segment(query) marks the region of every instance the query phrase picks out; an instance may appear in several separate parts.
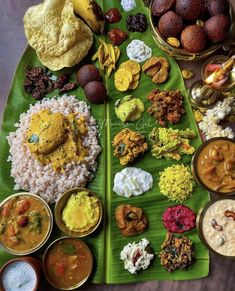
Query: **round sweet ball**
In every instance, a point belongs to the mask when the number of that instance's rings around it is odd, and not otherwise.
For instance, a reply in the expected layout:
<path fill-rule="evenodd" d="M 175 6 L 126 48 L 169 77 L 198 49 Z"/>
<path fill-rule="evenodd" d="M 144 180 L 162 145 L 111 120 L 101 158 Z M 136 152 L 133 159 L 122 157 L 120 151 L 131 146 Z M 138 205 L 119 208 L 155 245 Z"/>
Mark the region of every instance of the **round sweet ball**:
<path fill-rule="evenodd" d="M 205 32 L 203 28 L 199 26 L 195 25 L 192 25 L 188 26 L 182 31 L 181 36 L 181 43 L 184 48 L 188 51 L 194 53 L 198 53 L 202 51 L 203 51 L 206 46 L 207 42 L 207 37 Z"/>
<path fill-rule="evenodd" d="M 90 102 L 96 104 L 100 104 L 104 103 L 107 98 L 107 91 L 103 83 L 99 81 L 93 81 L 91 82 L 90 82 L 85 86 L 84 91 L 87 98 Z"/>
<path fill-rule="evenodd" d="M 177 37 L 182 31 L 184 27 L 183 23 L 183 19 L 176 13 L 173 11 L 169 11 L 160 17 L 158 24 L 158 27 L 159 31 L 165 38 L 172 37 Z"/>
<path fill-rule="evenodd" d="M 217 15 L 213 16 L 204 23 L 204 28 L 208 37 L 213 43 L 217 43 L 221 41 L 225 40 L 228 35 L 230 27 L 230 22 L 229 18 L 225 15 L 221 14 L 222 15 Z"/>
<path fill-rule="evenodd" d="M 228 14 L 229 10 L 229 5 L 227 0 L 209 0 L 208 3 L 208 9 L 211 16 L 222 14 Z"/>
<path fill-rule="evenodd" d="M 176 13 L 180 15 L 184 20 L 189 21 L 194 21 L 200 19 L 201 19 L 201 15 L 205 12 L 203 12 L 205 8 L 205 4 L 203 0 L 176 0 L 176 4 L 175 9 Z"/>
<path fill-rule="evenodd" d="M 79 84 L 83 87 L 85 87 L 89 82 L 96 81 L 101 81 L 101 77 L 99 71 L 94 65 L 88 64 L 83 66 L 78 70 L 77 75 L 77 79 Z"/>

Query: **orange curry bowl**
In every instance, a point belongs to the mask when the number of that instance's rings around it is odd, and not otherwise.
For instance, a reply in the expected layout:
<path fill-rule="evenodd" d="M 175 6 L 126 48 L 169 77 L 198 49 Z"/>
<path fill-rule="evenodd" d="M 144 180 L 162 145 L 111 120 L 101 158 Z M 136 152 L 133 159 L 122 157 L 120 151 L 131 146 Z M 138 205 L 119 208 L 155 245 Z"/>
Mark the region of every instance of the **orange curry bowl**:
<path fill-rule="evenodd" d="M 46 277 L 49 283 L 56 288 L 63 290 L 72 290 L 77 288 L 84 284 L 90 276 L 93 266 L 93 259 L 92 254 L 88 246 L 81 240 L 76 237 L 69 236 L 65 236 L 57 239 L 50 244 L 44 254 L 43 259 L 43 270 Z"/>
<path fill-rule="evenodd" d="M 217 137 L 208 140 L 201 145 L 196 152 L 193 157 L 192 162 L 192 170 L 196 181 L 210 192 L 224 196 L 229 196 L 235 194 L 235 140 L 224 137 Z"/>

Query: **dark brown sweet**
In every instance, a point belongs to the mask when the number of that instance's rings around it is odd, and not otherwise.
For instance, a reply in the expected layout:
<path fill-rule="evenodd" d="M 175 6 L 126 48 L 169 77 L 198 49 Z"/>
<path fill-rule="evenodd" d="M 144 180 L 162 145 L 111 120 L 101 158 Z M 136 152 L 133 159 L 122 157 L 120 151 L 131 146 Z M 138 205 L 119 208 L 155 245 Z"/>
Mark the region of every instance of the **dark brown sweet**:
<path fill-rule="evenodd" d="M 211 42 L 216 43 L 225 40 L 228 35 L 229 30 L 230 26 L 230 22 L 229 18 L 225 15 L 221 14 L 222 15 L 217 15 L 213 16 L 208 20 L 204 23 L 204 28 L 207 35 Z"/>
<path fill-rule="evenodd" d="M 205 48 L 207 43 L 207 39 L 205 31 L 202 27 L 195 25 L 191 25 L 189 26 L 188 26 L 182 31 L 181 36 L 181 43 L 184 48 L 190 52 L 195 53 L 201 52 Z"/>
<path fill-rule="evenodd" d="M 162 15 L 171 9 L 172 9 L 172 8 L 175 4 L 176 0 L 154 0 L 153 4 L 152 5 L 152 14 L 155 16 L 160 16 Z"/>
<path fill-rule="evenodd" d="M 90 82 L 85 86 L 84 91 L 87 98 L 90 102 L 96 104 L 100 104 L 104 103 L 107 97 L 107 92 L 105 87 L 103 83 L 98 81 L 94 81 Z"/>
<path fill-rule="evenodd" d="M 208 3 L 208 9 L 211 16 L 222 14 L 228 14 L 229 8 L 228 1 L 226 0 L 209 0 Z"/>
<path fill-rule="evenodd" d="M 118 228 L 121 230 L 122 235 L 128 237 L 130 236 L 134 236 L 143 232 L 146 228 L 148 223 L 146 217 L 143 213 L 142 209 L 131 205 L 126 204 L 122 204 L 117 207 L 115 211 L 115 217 Z"/>
<path fill-rule="evenodd" d="M 202 0 L 176 0 L 176 4 L 175 9 L 176 13 L 180 15 L 184 20 L 190 21 L 194 21 L 200 19 L 201 19 L 201 15 L 205 8 L 204 1 Z"/>
<path fill-rule="evenodd" d="M 89 82 L 96 81 L 100 81 L 101 79 L 101 77 L 99 71 L 94 65 L 89 64 L 81 67 L 77 73 L 77 79 L 79 84 L 83 87 L 85 87 Z"/>
<path fill-rule="evenodd" d="M 183 23 L 183 19 L 177 14 L 173 11 L 169 11 L 160 17 L 158 24 L 158 27 L 159 31 L 165 38 L 172 37 L 177 37 L 182 31 L 184 27 Z"/>

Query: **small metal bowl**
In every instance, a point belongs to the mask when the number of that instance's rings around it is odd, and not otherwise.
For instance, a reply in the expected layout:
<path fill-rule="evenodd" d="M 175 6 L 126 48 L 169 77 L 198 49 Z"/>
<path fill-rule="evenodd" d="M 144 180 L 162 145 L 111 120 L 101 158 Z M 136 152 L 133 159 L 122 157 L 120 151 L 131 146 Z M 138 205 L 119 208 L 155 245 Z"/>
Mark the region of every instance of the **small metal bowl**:
<path fill-rule="evenodd" d="M 63 236 L 65 237 L 61 237 L 53 241 L 47 248 L 43 256 L 42 264 L 43 270 L 44 273 L 47 280 L 52 286 L 61 290 L 73 290 L 83 285 L 88 279 L 92 271 L 93 267 L 93 257 L 91 252 L 89 248 L 86 243 L 81 240 L 77 237 L 69 236 Z M 86 249 L 86 251 L 89 257 L 90 263 L 90 268 L 87 274 L 83 279 L 78 282 L 73 286 L 65 287 L 63 287 L 56 285 L 56 283 L 51 280 L 48 274 L 47 269 L 46 262 L 47 264 L 47 257 L 49 253 L 51 248 L 58 242 L 62 240 L 66 240 L 67 239 L 71 239 L 79 241 Z"/>
<path fill-rule="evenodd" d="M 209 245 L 204 235 L 202 226 L 204 217 L 206 212 L 210 207 L 211 206 L 218 201 L 223 200 L 235 200 L 235 198 L 231 197 L 226 197 L 228 198 L 219 198 L 208 202 L 203 205 L 200 209 L 197 215 L 196 222 L 196 226 L 199 237 L 202 242 L 210 252 L 221 257 L 229 259 L 235 259 L 235 255 L 233 256 L 227 256 L 216 251 Z"/>
<path fill-rule="evenodd" d="M 28 257 L 23 257 L 10 260 L 4 264 L 0 271 L 0 290 L 5 290 L 4 287 L 2 280 L 4 273 L 11 264 L 17 262 L 23 262 L 29 264 L 34 272 L 36 277 L 36 281 L 34 287 L 32 291 L 37 291 L 39 285 L 42 268 L 41 261 L 38 259 L 33 257 L 27 256 Z M 23 275 L 22 273 L 21 275 Z M 26 277 L 25 279 L 27 279 Z"/>
<path fill-rule="evenodd" d="M 102 206 L 100 201 L 97 197 L 96 194 L 85 188 L 79 188 L 81 187 L 77 188 L 74 188 L 67 191 L 63 193 L 57 202 L 55 206 L 54 213 L 55 221 L 60 230 L 66 234 L 72 236 L 80 237 L 84 237 L 91 234 L 92 233 L 97 229 L 102 219 L 103 213 L 103 211 Z M 95 196 L 98 200 L 98 204 L 100 212 L 100 216 L 98 221 L 97 224 L 87 231 L 81 232 L 72 231 L 69 229 L 67 227 L 62 219 L 62 213 L 65 206 L 66 205 L 68 200 L 72 194 L 82 191 L 88 191 L 90 195 Z"/>
<path fill-rule="evenodd" d="M 192 53 L 183 48 L 178 48 L 174 47 L 167 43 L 167 41 L 163 38 L 154 22 L 154 17 L 152 14 L 152 7 L 154 0 L 152 0 L 149 7 L 149 15 L 150 23 L 154 40 L 156 43 L 158 47 L 159 47 L 171 57 L 172 57 L 178 60 L 189 61 L 196 61 L 209 57 L 212 53 L 216 51 L 222 47 L 227 50 L 229 50 L 230 45 L 234 43 L 234 39 L 235 27 L 234 21 L 235 17 L 232 5 L 229 0 L 228 2 L 229 6 L 229 13 L 231 22 L 229 35 L 226 40 L 217 44 L 211 45 L 210 47 L 203 51 L 198 53 Z"/>
<path fill-rule="evenodd" d="M 207 145 L 217 140 L 222 140 L 231 142 L 235 144 L 235 140 L 224 137 L 214 137 L 216 138 L 212 138 L 204 142 L 196 151 L 192 159 L 191 164 L 191 169 L 195 179 L 198 184 L 199 184 L 207 190 L 215 194 L 223 196 L 230 196 L 235 194 L 235 190 L 234 190 L 230 192 L 223 192 L 217 191 L 212 189 L 204 183 L 201 179 L 199 175 L 197 164 L 198 159 L 201 152 Z"/>
<path fill-rule="evenodd" d="M 49 220 L 49 224 L 47 232 L 43 240 L 39 242 L 34 247 L 29 249 L 26 251 L 20 251 L 14 250 L 14 249 L 7 246 L 0 240 L 0 246 L 6 251 L 11 254 L 15 255 L 22 256 L 26 255 L 31 254 L 37 251 L 46 243 L 49 238 L 52 231 L 53 225 L 53 215 L 51 210 L 49 206 L 42 198 L 37 195 L 27 192 L 21 192 L 19 193 L 13 194 L 8 197 L 1 202 L 0 204 L 0 208 L 9 200 L 15 197 L 21 196 L 24 197 L 32 197 L 40 202 L 45 208 L 47 212 Z"/>

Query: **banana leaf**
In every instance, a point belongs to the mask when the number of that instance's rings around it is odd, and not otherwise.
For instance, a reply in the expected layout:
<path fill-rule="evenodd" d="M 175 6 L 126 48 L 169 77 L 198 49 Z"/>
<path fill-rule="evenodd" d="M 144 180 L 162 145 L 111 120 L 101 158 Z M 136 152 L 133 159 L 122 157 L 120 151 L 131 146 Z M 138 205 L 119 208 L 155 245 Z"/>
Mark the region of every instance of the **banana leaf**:
<path fill-rule="evenodd" d="M 161 221 L 162 214 L 167 207 L 177 204 L 167 200 L 160 192 L 158 185 L 159 173 L 166 167 L 175 163 L 164 159 L 157 160 L 150 153 L 151 146 L 148 136 L 153 127 L 157 126 L 155 120 L 145 111 L 141 120 L 133 123 L 122 124 L 116 116 L 114 109 L 114 104 L 116 100 L 130 94 L 141 99 L 147 109 L 150 105 L 146 98 L 147 94 L 153 89 L 157 87 L 162 90 L 179 88 L 185 97 L 184 102 L 186 113 L 180 124 L 171 127 L 182 129 L 191 128 L 198 134 L 192 143 L 196 149 L 201 143 L 182 77 L 176 62 L 164 54 L 155 44 L 149 27 L 145 33 L 129 33 L 129 39 L 120 46 L 121 56 L 117 65 L 127 60 L 126 47 L 132 39 L 140 39 L 153 49 L 153 56 L 163 56 L 167 58 L 170 64 L 170 73 L 168 81 L 164 84 L 156 86 L 148 76 L 143 73 L 141 74 L 140 83 L 137 89 L 133 91 L 122 93 L 115 89 L 113 73 L 109 79 L 103 75 L 110 101 L 104 105 L 91 105 L 86 99 L 83 91 L 80 87 L 70 93 L 76 95 L 78 100 L 86 100 L 90 105 L 92 114 L 99 124 L 100 141 L 102 152 L 98 159 L 99 166 L 94 179 L 87 187 L 96 193 L 102 202 L 105 214 L 102 224 L 94 234 L 84 239 L 92 249 L 95 263 L 90 282 L 97 283 L 128 283 L 152 280 L 186 280 L 207 277 L 209 270 L 209 253 L 200 241 L 195 229 L 185 234 L 194 241 L 196 258 L 195 264 L 187 271 L 176 271 L 169 274 L 160 264 L 159 254 L 161 245 L 165 238 L 166 232 Z M 113 182 L 115 174 L 123 169 L 118 160 L 114 157 L 111 142 L 115 135 L 125 127 L 141 132 L 146 137 L 150 149 L 141 158 L 136 160 L 132 165 L 151 173 L 155 179 L 153 189 L 141 196 L 127 199 L 116 195 L 113 191 Z M 19 119 L 20 114 L 28 109 L 31 104 L 35 103 L 31 96 L 25 92 L 23 86 L 25 65 L 41 66 L 33 48 L 27 47 L 18 65 L 10 91 L 2 121 L 2 128 L 0 136 L 0 201 L 14 192 L 14 182 L 10 175 L 11 164 L 7 160 L 9 149 L 6 137 L 10 132 L 15 130 L 14 125 Z M 143 271 L 134 276 L 124 269 L 123 263 L 120 259 L 120 252 L 127 243 L 140 240 L 145 237 L 150 241 L 155 253 L 155 258 L 149 269 Z M 124 238 L 117 227 L 114 216 L 115 207 L 124 203 L 132 204 L 142 208 L 148 217 L 149 225 L 146 232 L 133 238 Z M 204 203 L 209 200 L 209 194 L 200 187 L 196 186 L 193 194 L 184 204 L 197 212 Z M 122 12 L 122 19 L 120 23 L 111 25 L 107 28 L 119 27 L 126 31 L 125 23 L 128 13 L 123 11 L 119 1 L 98 1 L 105 12 L 114 6 Z M 65 72 L 75 73 L 81 65 L 91 62 L 91 57 L 99 45 L 98 37 L 95 37 L 94 45 L 87 57 L 79 65 L 72 68 L 63 70 L 54 74 Z M 56 238 L 62 235 L 55 225 L 50 240 L 36 255 L 41 256 L 48 244 Z M 148 18 L 148 10 L 141 0 L 138 0 L 136 8 L 131 13 L 143 12 Z M 0 249 L 0 266 L 13 257 Z M 178 162 L 190 165 L 191 157 L 186 155 Z M 58 96 L 58 92 L 51 93 L 46 97 Z"/>

